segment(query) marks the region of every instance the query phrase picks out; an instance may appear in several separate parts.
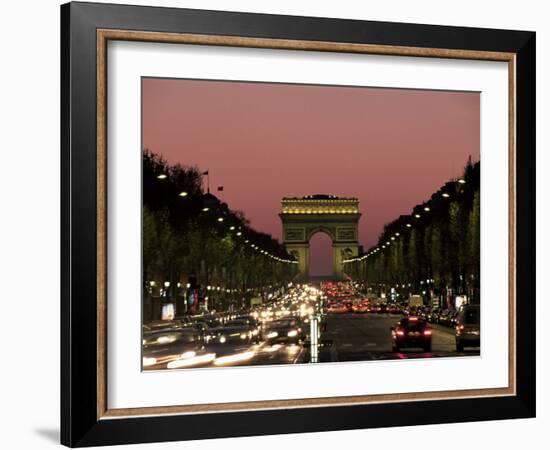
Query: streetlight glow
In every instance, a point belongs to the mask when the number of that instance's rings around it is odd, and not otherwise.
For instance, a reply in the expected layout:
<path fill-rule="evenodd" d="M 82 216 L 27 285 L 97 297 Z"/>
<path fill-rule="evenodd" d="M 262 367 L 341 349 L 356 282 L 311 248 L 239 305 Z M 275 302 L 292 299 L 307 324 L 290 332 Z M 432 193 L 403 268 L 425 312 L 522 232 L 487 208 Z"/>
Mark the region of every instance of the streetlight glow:
<path fill-rule="evenodd" d="M 447 193 L 443 193 L 442 196 L 446 198 L 450 197 L 451 196 Z"/>
<path fill-rule="evenodd" d="M 406 226 L 409 228 L 413 226 L 409 223 L 406 224 Z"/>
<path fill-rule="evenodd" d="M 201 210 L 204 212 L 210 211 L 209 210 L 209 208 L 207 207 L 205 207 Z"/>
<path fill-rule="evenodd" d="M 219 222 L 223 222 L 224 221 L 223 217 L 220 217 L 216 220 Z"/>
<path fill-rule="evenodd" d="M 430 208 L 428 207 L 424 207 L 424 211 L 429 212 L 430 210 Z"/>
<path fill-rule="evenodd" d="M 188 193 L 184 191 L 180 192 L 179 196 L 181 197 L 185 197 L 188 196 Z"/>
<path fill-rule="evenodd" d="M 458 183 L 462 184 L 466 184 L 466 181 L 464 179 L 460 179 L 459 178 Z"/>
<path fill-rule="evenodd" d="M 167 178 L 167 175 L 165 174 L 159 174 L 157 177 L 157 179 L 162 180 Z"/>
<path fill-rule="evenodd" d="M 417 218 L 417 219 L 421 217 L 420 214 L 415 214 L 415 218 Z"/>

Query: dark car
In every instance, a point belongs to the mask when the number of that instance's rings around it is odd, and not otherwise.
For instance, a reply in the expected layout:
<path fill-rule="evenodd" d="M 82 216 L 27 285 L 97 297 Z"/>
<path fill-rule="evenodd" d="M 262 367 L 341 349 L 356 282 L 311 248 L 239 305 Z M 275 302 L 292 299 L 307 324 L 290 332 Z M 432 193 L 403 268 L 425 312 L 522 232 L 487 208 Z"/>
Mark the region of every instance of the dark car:
<path fill-rule="evenodd" d="M 210 329 L 209 333 L 206 337 L 206 341 L 209 346 L 217 345 L 220 344 L 225 347 L 252 343 L 254 336 L 249 326 L 245 323 L 238 321 L 235 322 L 231 321 L 222 326 Z"/>
<path fill-rule="evenodd" d="M 431 314 L 431 312 L 432 308 L 428 307 L 425 307 L 421 308 L 419 315 L 423 320 L 428 321 L 428 319 Z"/>
<path fill-rule="evenodd" d="M 143 333 L 143 366 L 146 367 L 160 366 L 182 358 L 190 358 L 204 353 L 204 343 L 198 331 L 192 328 L 181 328 L 179 329 L 169 329 L 150 331 Z"/>
<path fill-rule="evenodd" d="M 388 313 L 391 314 L 400 314 L 401 312 L 401 308 L 397 305 L 390 305 L 388 309 Z"/>
<path fill-rule="evenodd" d="M 479 305 L 465 305 L 460 310 L 458 314 L 457 323 L 455 329 L 455 335 L 456 347 L 458 352 L 463 352 L 465 347 L 480 347 L 480 309 Z"/>
<path fill-rule="evenodd" d="M 208 326 L 205 322 L 197 321 L 191 321 L 182 325 L 182 328 L 191 328 L 197 330 L 197 331 L 203 340 L 206 336 L 210 334 L 211 327 Z"/>
<path fill-rule="evenodd" d="M 274 320 L 269 324 L 264 332 L 264 339 L 269 343 L 283 342 L 288 343 L 298 343 L 303 337 L 302 329 L 298 320 L 294 318 L 284 318 L 282 319 Z"/>
<path fill-rule="evenodd" d="M 441 311 L 440 308 L 433 308 L 427 318 L 428 322 L 433 323 L 437 323 L 439 315 Z"/>
<path fill-rule="evenodd" d="M 261 327 L 257 320 L 248 316 L 240 317 L 232 320 L 226 323 L 225 327 L 242 327 L 248 331 L 251 337 L 250 338 L 252 342 L 258 343 L 260 339 L 260 331 Z"/>
<path fill-rule="evenodd" d="M 441 309 L 439 313 L 436 320 L 436 323 L 441 324 L 446 320 L 446 316 L 448 315 L 450 310 L 448 309 Z"/>
<path fill-rule="evenodd" d="M 431 344 L 432 330 L 424 320 L 416 316 L 412 316 L 401 319 L 395 327 L 391 327 L 392 349 L 394 351 L 400 351 L 401 348 L 408 347 L 420 347 L 426 352 L 431 352 Z"/>
<path fill-rule="evenodd" d="M 444 310 L 447 311 L 439 317 L 439 324 L 450 327 L 454 326 L 452 321 L 457 311 L 453 309 Z"/>

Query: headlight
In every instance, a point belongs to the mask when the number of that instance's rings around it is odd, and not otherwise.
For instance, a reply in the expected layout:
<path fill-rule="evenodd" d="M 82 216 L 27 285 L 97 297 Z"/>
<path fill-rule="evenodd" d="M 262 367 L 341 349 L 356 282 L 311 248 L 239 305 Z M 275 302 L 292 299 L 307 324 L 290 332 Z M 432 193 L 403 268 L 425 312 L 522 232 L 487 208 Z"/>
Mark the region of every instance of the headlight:
<path fill-rule="evenodd" d="M 173 342 L 176 340 L 175 336 L 162 336 L 158 337 L 156 342 L 160 344 L 165 344 Z"/>
<path fill-rule="evenodd" d="M 144 357 L 143 360 L 143 366 L 146 367 L 151 366 L 155 364 L 156 364 L 156 358 L 152 357 Z"/>
<path fill-rule="evenodd" d="M 245 339 L 248 337 L 246 333 L 242 333 L 240 336 L 240 338 L 244 340 Z"/>
<path fill-rule="evenodd" d="M 268 333 L 267 337 L 270 338 L 274 338 L 278 336 L 278 333 L 274 331 L 273 331 L 269 333 Z"/>
<path fill-rule="evenodd" d="M 181 359 L 185 359 L 192 358 L 196 356 L 196 352 L 194 351 L 188 351 L 181 354 Z"/>
<path fill-rule="evenodd" d="M 252 331 L 252 335 L 256 336 L 257 334 L 258 336 L 258 330 L 256 329 Z"/>
<path fill-rule="evenodd" d="M 225 343 L 226 341 L 226 340 L 225 336 L 221 336 L 219 339 L 220 344 L 221 343 Z"/>
<path fill-rule="evenodd" d="M 293 337 L 297 336 L 298 333 L 297 330 L 292 330 L 287 333 L 288 338 L 289 337 Z"/>

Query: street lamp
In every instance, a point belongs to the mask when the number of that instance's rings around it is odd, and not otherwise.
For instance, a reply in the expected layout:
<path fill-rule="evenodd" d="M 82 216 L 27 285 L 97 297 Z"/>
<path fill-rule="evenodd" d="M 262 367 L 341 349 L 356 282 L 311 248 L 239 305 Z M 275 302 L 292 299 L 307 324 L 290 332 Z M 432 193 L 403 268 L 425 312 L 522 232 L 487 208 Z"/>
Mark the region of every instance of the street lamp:
<path fill-rule="evenodd" d="M 162 180 L 166 179 L 167 177 L 167 175 L 165 174 L 159 174 L 157 177 L 157 179 Z"/>
<path fill-rule="evenodd" d="M 187 197 L 188 195 L 189 194 L 185 191 L 183 191 L 179 193 L 179 196 L 182 197 Z"/>
<path fill-rule="evenodd" d="M 446 193 L 442 193 L 442 195 L 444 198 L 448 198 L 451 196 L 449 194 L 445 192 Z"/>
<path fill-rule="evenodd" d="M 201 209 L 203 210 L 201 211 L 205 212 L 209 211 L 209 208 L 207 207 L 205 207 Z"/>
<path fill-rule="evenodd" d="M 466 184 L 466 181 L 464 179 L 460 179 L 459 178 L 458 183 L 462 184 Z"/>
<path fill-rule="evenodd" d="M 430 210 L 430 208 L 426 206 L 425 208 L 424 206 L 424 211 L 429 212 Z"/>
<path fill-rule="evenodd" d="M 409 228 L 413 226 L 409 223 L 407 223 L 406 226 L 407 227 Z"/>
<path fill-rule="evenodd" d="M 224 218 L 222 217 L 220 217 L 216 220 L 219 222 L 223 222 L 224 220 Z"/>
<path fill-rule="evenodd" d="M 421 217 L 420 214 L 415 214 L 415 216 L 414 217 L 418 219 L 419 218 Z"/>

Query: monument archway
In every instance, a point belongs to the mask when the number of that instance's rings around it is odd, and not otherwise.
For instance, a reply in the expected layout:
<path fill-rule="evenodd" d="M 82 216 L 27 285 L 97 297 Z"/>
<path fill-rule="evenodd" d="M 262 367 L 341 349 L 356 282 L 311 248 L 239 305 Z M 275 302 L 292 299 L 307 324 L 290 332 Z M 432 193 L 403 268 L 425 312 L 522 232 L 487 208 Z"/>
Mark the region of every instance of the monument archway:
<path fill-rule="evenodd" d="M 300 279 L 304 280 L 308 278 L 310 261 L 309 246 L 309 241 L 314 234 L 321 232 L 328 234 L 332 241 L 332 260 L 334 279 L 343 279 L 343 261 L 359 254 L 360 248 L 358 241 L 358 225 L 361 214 L 359 210 L 359 202 L 357 198 L 344 198 L 322 194 L 301 197 L 283 198 L 280 216 L 283 228 L 283 242 L 288 252 L 298 260 L 299 274 Z"/>

